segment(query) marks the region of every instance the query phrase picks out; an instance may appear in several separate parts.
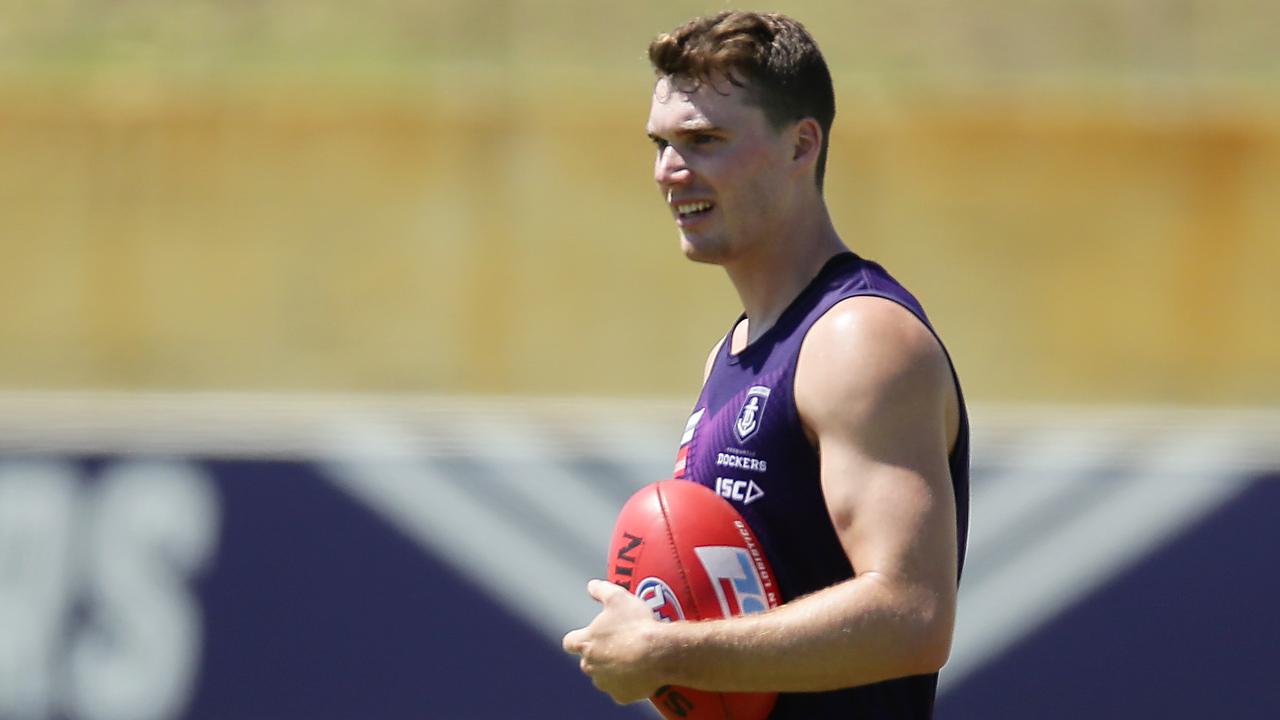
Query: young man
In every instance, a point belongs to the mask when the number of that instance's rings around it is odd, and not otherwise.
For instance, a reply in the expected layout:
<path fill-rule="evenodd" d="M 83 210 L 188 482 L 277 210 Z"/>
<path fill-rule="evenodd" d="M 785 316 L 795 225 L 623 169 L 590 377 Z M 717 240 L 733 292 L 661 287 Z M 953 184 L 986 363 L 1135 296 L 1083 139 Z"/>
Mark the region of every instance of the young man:
<path fill-rule="evenodd" d="M 724 268 L 746 311 L 713 350 L 675 474 L 727 494 L 758 536 L 775 571 L 785 605 L 764 613 L 716 621 L 659 623 L 641 601 L 609 582 L 592 581 L 587 589 L 603 608 L 589 626 L 566 634 L 564 645 L 599 688 L 623 704 L 644 698 L 662 685 L 781 693 L 772 718 L 929 718 L 939 670 L 949 654 L 967 521 L 969 424 L 951 363 L 916 300 L 879 266 L 847 251 L 832 224 L 821 192 L 828 137 L 834 113 L 833 89 L 825 61 L 803 26 L 784 16 L 729 12 L 694 20 L 654 40 L 648 51 L 657 75 L 647 130 L 656 146 L 655 180 L 675 219 L 685 256 Z"/>

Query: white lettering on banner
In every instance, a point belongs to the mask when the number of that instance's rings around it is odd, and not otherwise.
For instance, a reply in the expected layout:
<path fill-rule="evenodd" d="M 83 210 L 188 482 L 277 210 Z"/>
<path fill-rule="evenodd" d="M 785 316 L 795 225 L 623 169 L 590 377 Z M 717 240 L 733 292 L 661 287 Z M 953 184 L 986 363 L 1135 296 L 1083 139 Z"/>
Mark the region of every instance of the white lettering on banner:
<path fill-rule="evenodd" d="M 77 720 L 156 720 L 180 715 L 189 701 L 200 654 L 202 621 L 188 583 L 213 553 L 217 543 L 220 509 L 209 478 L 186 463 L 132 462 L 109 466 L 95 485 L 79 483 L 75 466 L 68 463 L 0 464 L 0 636 L 7 638 L 0 646 L 0 716 L 39 720 L 65 716 Z M 67 611 L 77 601 L 86 609 L 83 621 Z M 12 556 L 27 570 L 14 575 L 7 571 Z M 22 628 L 23 643 L 11 642 L 10 628 Z M 9 514 L 27 520 L 11 524 Z M 43 543 L 34 554 L 31 543 Z"/>
<path fill-rule="evenodd" d="M 54 714 L 55 656 L 63 636 L 63 623 L 72 598 L 71 541 L 77 510 L 75 469 L 67 464 L 51 462 L 14 462 L 0 465 L 0 718 L 49 718 Z"/>

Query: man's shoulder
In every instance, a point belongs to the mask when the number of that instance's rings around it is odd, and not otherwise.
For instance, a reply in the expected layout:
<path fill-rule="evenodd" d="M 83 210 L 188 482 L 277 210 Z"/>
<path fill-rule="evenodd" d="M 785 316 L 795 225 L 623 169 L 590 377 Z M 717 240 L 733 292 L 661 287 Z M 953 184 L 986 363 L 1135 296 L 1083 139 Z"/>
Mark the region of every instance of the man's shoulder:
<path fill-rule="evenodd" d="M 917 401 L 946 391 L 950 384 L 950 365 L 940 344 L 924 321 L 904 305 L 892 299 L 871 295 L 860 295 L 841 300 L 814 322 L 801 345 L 795 383 L 797 405 L 802 414 L 824 415 L 829 411 L 856 411 L 859 406 L 872 413 L 886 404 Z"/>
<path fill-rule="evenodd" d="M 814 321 L 803 342 L 801 352 L 818 355 L 851 354 L 850 361 L 862 358 L 881 360 L 898 356 L 904 361 L 918 356 L 932 357 L 942 355 L 941 346 L 925 321 L 904 303 L 892 298 L 869 294 L 853 296 L 841 299 Z"/>

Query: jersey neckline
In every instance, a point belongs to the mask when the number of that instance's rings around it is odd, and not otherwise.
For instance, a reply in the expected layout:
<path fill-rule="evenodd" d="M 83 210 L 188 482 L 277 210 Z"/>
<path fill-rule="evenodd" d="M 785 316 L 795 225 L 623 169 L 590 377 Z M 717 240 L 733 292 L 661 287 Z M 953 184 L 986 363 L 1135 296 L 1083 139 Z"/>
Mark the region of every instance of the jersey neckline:
<path fill-rule="evenodd" d="M 723 342 L 725 356 L 729 364 L 736 365 L 740 363 L 741 359 L 756 352 L 761 348 L 768 347 L 780 328 L 791 324 L 795 312 L 803 305 L 802 301 L 812 294 L 826 276 L 848 261 L 858 260 L 858 256 L 853 251 L 845 250 L 830 257 L 802 290 L 792 299 L 774 324 L 765 331 L 761 336 L 750 342 L 740 351 L 735 354 L 732 350 L 733 337 L 737 329 L 747 317 L 745 312 L 741 313 L 732 325 Z"/>

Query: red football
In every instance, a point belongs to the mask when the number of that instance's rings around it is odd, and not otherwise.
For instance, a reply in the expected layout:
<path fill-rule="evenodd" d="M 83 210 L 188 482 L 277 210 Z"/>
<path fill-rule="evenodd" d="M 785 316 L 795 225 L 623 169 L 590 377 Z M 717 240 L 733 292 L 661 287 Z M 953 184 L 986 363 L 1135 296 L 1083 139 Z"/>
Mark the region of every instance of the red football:
<path fill-rule="evenodd" d="M 664 480 L 646 486 L 629 499 L 618 516 L 609 552 L 608 580 L 628 589 L 647 603 L 658 619 L 666 621 L 715 619 L 766 610 L 780 604 L 774 578 L 759 543 L 734 506 L 709 489 L 688 480 Z M 668 720 L 764 720 L 775 704 L 776 693 L 720 693 L 670 686 L 658 689 L 650 700 Z"/>

